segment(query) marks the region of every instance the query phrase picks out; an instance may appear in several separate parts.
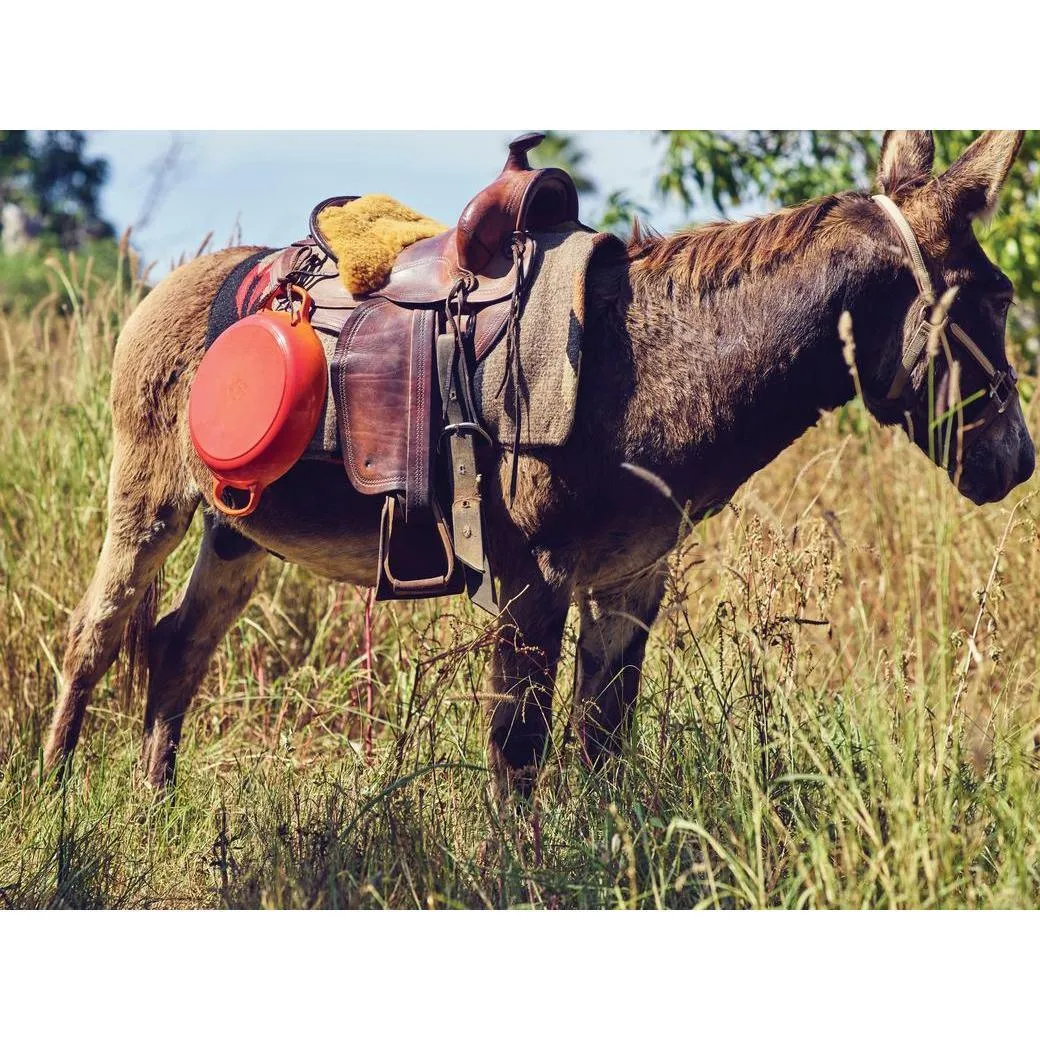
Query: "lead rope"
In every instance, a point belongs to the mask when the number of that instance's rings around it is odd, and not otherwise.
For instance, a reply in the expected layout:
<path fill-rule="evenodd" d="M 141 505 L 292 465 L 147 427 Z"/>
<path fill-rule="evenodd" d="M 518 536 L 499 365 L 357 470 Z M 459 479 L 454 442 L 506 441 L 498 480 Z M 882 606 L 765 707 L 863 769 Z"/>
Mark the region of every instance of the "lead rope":
<path fill-rule="evenodd" d="M 371 767 L 374 763 L 373 740 L 373 719 L 374 705 L 372 618 L 374 590 L 370 588 L 366 591 L 364 613 L 364 646 L 366 694 L 365 707 L 365 718 L 363 736 L 364 757 L 367 766 Z"/>

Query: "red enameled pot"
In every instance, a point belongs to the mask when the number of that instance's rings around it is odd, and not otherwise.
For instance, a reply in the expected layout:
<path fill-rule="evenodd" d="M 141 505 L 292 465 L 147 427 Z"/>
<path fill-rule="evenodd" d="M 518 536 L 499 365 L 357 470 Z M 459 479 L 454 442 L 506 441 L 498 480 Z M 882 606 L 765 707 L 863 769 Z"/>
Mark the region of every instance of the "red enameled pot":
<path fill-rule="evenodd" d="M 321 417 L 327 394 L 327 366 L 320 341 L 308 319 L 313 306 L 309 295 L 300 287 L 289 285 L 290 310 L 271 310 L 278 293 L 258 312 L 236 322 L 217 337 L 203 359 L 191 387 L 188 411 L 190 434 L 197 453 L 214 476 L 214 506 L 227 515 L 240 517 L 254 512 L 264 489 L 287 472 L 306 450 Z M 246 505 L 235 508 L 221 501 L 227 487 L 249 492 Z"/>

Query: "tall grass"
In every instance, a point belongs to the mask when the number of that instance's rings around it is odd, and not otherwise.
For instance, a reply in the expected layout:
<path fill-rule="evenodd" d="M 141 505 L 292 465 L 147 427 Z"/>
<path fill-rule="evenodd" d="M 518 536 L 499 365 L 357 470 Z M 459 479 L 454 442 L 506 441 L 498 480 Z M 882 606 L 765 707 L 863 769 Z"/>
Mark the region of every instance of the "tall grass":
<path fill-rule="evenodd" d="M 829 417 L 744 488 L 724 513 L 700 526 L 677 556 L 666 606 L 650 640 L 638 725 L 624 759 L 598 774 L 583 769 L 566 729 L 571 666 L 561 669 L 554 743 L 536 798 L 526 809 L 499 805 L 490 797 L 479 694 L 487 668 L 483 618 L 461 600 L 376 608 L 374 620 L 374 709 L 366 714 L 362 595 L 272 559 L 258 595 L 222 644 L 186 725 L 176 794 L 157 800 L 136 770 L 143 705 L 124 701 L 111 673 L 95 692 L 71 778 L 61 789 L 40 782 L 39 748 L 56 694 L 67 617 L 85 587 L 102 539 L 110 439 L 107 392 L 114 337 L 143 290 L 121 276 L 109 281 L 67 260 L 54 270 L 55 292 L 30 314 L 0 319 L 0 902 L 19 907 L 920 907 L 1011 907 L 1037 904 L 1040 806 L 1032 735 L 1038 716 L 1038 505 L 1028 487 L 999 505 L 975 509 L 900 434 L 878 429 L 857 402 Z M 189 574 L 199 535 L 198 526 L 167 564 L 168 608 Z M 367 762 L 362 736 L 369 720 L 375 733 L 372 760 Z"/>

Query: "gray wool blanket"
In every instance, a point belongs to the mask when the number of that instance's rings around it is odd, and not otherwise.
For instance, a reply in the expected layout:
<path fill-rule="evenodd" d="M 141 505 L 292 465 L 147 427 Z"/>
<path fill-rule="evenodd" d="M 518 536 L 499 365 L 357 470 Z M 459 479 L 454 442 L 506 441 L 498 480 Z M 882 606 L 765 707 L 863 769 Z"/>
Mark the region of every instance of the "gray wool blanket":
<path fill-rule="evenodd" d="M 520 316 L 519 342 L 521 402 L 520 447 L 558 447 L 565 443 L 573 426 L 584 345 L 586 276 L 593 257 L 602 249 L 616 250 L 619 256 L 624 255 L 624 244 L 613 235 L 593 232 L 577 226 L 571 229 L 537 234 L 539 249 Z M 499 343 L 476 370 L 474 377 L 475 400 L 483 426 L 502 446 L 513 447 L 515 396 L 506 372 L 510 362 L 507 344 Z"/>

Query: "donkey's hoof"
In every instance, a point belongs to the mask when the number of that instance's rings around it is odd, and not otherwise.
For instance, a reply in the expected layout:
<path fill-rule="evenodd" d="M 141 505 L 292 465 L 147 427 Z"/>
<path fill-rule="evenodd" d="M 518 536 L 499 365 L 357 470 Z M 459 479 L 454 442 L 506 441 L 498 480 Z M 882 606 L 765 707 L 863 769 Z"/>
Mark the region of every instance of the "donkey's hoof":
<path fill-rule="evenodd" d="M 515 766 L 508 761 L 499 747 L 492 743 L 488 751 L 488 761 L 493 798 L 502 806 L 510 802 L 521 805 L 530 801 L 533 795 L 538 777 L 538 764 L 530 764 Z"/>
<path fill-rule="evenodd" d="M 161 734 L 154 734 L 150 738 L 146 738 L 140 761 L 141 776 L 146 784 L 155 790 L 157 794 L 172 790 L 175 778 L 175 749 L 169 740 L 162 739 Z"/>

